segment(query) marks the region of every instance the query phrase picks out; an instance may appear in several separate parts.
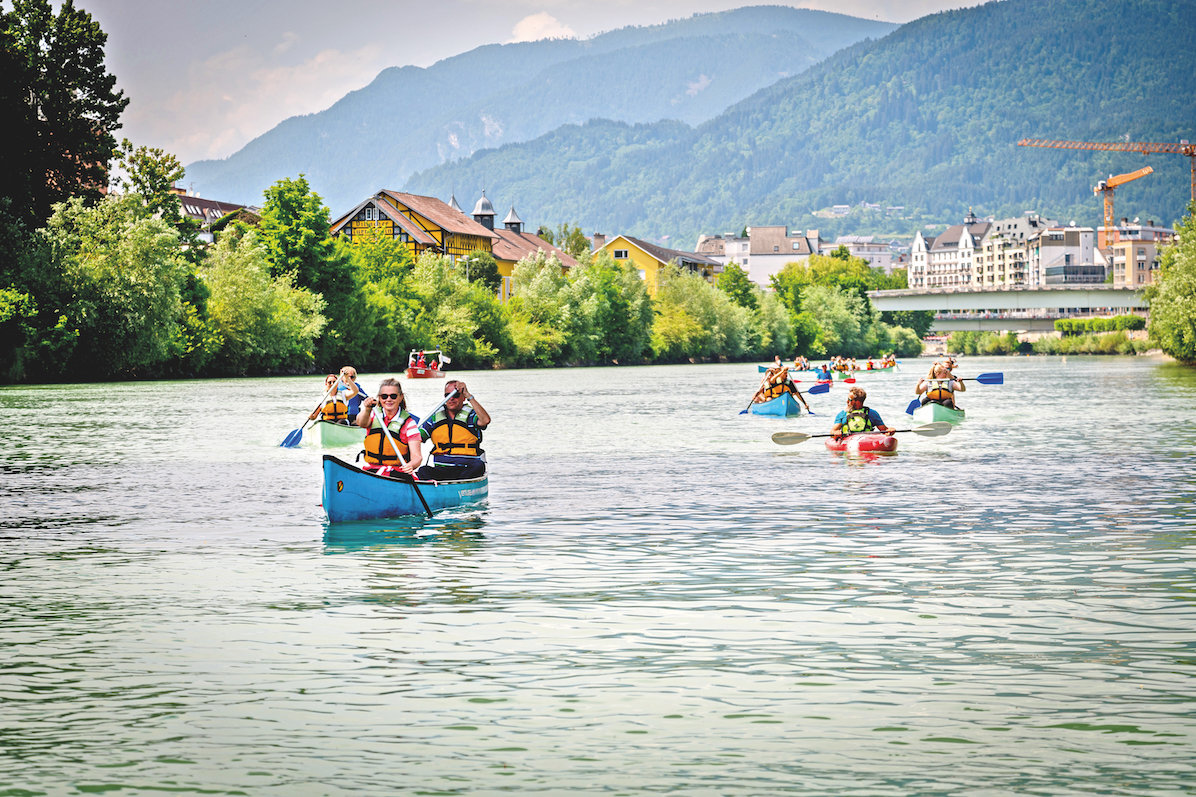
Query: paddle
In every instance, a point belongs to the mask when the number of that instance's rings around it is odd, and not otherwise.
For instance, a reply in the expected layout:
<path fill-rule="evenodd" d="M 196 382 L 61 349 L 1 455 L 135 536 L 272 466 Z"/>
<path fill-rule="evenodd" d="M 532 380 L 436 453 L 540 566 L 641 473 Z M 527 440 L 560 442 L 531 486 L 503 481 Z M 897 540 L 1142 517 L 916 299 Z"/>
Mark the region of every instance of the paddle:
<path fill-rule="evenodd" d="M 909 432 L 924 436 L 941 436 L 947 434 L 951 431 L 952 426 L 949 422 L 942 421 L 930 423 L 910 429 L 895 430 L 887 434 L 893 434 Z M 800 432 L 776 432 L 771 437 L 772 441 L 780 445 L 793 445 L 812 438 L 823 438 L 841 436 L 846 436 L 832 433 L 812 435 Z"/>
<path fill-rule="evenodd" d="M 377 417 L 375 413 L 380 416 L 379 418 L 384 435 L 394 451 L 397 458 L 401 466 L 406 466 L 407 463 L 402 456 L 387 426 L 384 413 L 380 412 L 379 408 L 375 406 L 371 414 L 371 418 Z M 399 479 L 405 481 L 411 485 L 424 508 L 429 518 L 433 518 L 433 513 L 426 501 L 413 475 L 407 475 L 407 479 Z"/>
<path fill-rule="evenodd" d="M 449 400 L 458 393 L 457 389 L 453 389 L 450 393 L 445 395 L 440 403 L 439 403 L 429 412 L 425 415 L 423 420 L 420 425 L 422 426 L 436 414 L 447 402 Z"/>
<path fill-rule="evenodd" d="M 981 374 L 976 377 L 968 378 L 956 378 L 956 381 L 975 381 L 981 384 L 998 385 L 1003 384 L 1003 372 L 990 372 Z M 913 399 L 906 409 L 906 414 L 912 414 L 921 404 L 920 399 Z"/>
<path fill-rule="evenodd" d="M 299 445 L 302 439 L 303 430 L 313 421 L 309 417 L 300 427 L 291 431 L 280 444 L 280 447 L 295 447 Z M 325 403 L 329 396 L 337 390 L 340 384 L 339 378 L 335 384 L 327 391 L 316 406 L 316 411 Z"/>

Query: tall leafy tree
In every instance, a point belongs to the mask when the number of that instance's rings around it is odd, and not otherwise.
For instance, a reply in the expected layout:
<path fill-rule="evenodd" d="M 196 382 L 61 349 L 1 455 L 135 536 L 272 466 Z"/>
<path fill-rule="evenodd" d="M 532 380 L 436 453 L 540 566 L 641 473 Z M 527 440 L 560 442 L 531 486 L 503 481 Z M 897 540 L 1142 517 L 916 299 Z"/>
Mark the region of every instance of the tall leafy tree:
<path fill-rule="evenodd" d="M 735 303 L 749 310 L 757 310 L 758 304 L 755 293 L 755 286 L 748 277 L 748 273 L 741 267 L 733 262 L 724 267 L 722 272 L 716 279 L 716 287 L 728 294 Z"/>
<path fill-rule="evenodd" d="M 73 0 L 66 0 L 55 15 L 49 0 L 13 0 L 11 10 L 0 13 L 0 117 L 5 120 L 5 156 L 0 159 L 0 196 L 12 200 L 12 207 L 32 228 L 44 225 L 54 203 L 76 196 L 96 200 L 108 181 L 108 164 L 116 145 L 113 133 L 119 126 L 119 117 L 129 101 L 115 87 L 116 79 L 104 65 L 104 47 L 108 37 L 86 11 L 76 9 Z"/>
<path fill-rule="evenodd" d="M 352 260 L 335 246 L 330 236 L 329 211 L 320 196 L 312 190 L 303 174 L 295 179 L 284 178 L 276 182 L 266 190 L 259 231 L 260 238 L 265 245 L 273 276 L 289 275 L 296 286 L 318 294 L 323 298 L 328 327 L 317 345 L 316 360 L 322 362 L 336 362 L 346 357 L 347 338 L 354 334 L 358 289 Z"/>
<path fill-rule="evenodd" d="M 1188 205 L 1188 214 L 1177 228 L 1178 242 L 1162 251 L 1156 284 L 1147 287 L 1145 293 L 1150 309 L 1149 330 L 1151 336 L 1166 353 L 1185 364 L 1196 364 L 1196 201 Z"/>

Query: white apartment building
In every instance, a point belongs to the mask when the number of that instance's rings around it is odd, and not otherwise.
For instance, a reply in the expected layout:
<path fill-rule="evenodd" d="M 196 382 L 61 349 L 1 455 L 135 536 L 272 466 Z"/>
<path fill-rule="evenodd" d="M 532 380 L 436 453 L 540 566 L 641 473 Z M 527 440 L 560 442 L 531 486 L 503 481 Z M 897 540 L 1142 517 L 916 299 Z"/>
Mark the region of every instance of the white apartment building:
<path fill-rule="evenodd" d="M 1026 244 L 1050 226 L 1057 226 L 1057 222 L 1045 219 L 1036 213 L 1028 212 L 1021 217 L 1014 217 L 993 221 L 973 260 L 972 288 L 1001 289 L 1016 287 L 1029 287 L 1035 284 L 1036 273 L 1028 267 L 1029 250 Z"/>
<path fill-rule="evenodd" d="M 1092 227 L 1060 226 L 1045 229 L 1027 243 L 1028 269 L 1033 274 L 1031 287 L 1104 283 L 1106 275 L 1103 258 L 1098 258 L 1096 247 L 1096 231 Z"/>
<path fill-rule="evenodd" d="M 741 238 L 728 234 L 699 237 L 695 252 L 711 258 L 725 265 L 735 262 L 747 271 L 750 279 L 762 287 L 770 286 L 770 277 L 778 273 L 790 262 L 805 262 L 810 255 L 819 253 L 825 244 L 820 238 L 818 230 L 807 230 L 805 234 L 790 234 L 786 225 L 747 227 L 748 238 Z"/>
<path fill-rule="evenodd" d="M 937 237 L 925 236 L 919 231 L 911 248 L 911 261 L 908 273 L 908 284 L 911 289 L 942 288 L 968 288 L 972 283 L 974 258 L 992 223 L 978 220 L 970 210 L 963 224 L 951 226 Z"/>
<path fill-rule="evenodd" d="M 829 254 L 840 246 L 846 247 L 852 256 L 867 261 L 870 267 L 881 268 L 887 273 L 891 273 L 893 266 L 892 250 L 887 242 L 876 242 L 873 236 L 846 235 L 837 237 L 834 244 L 824 245 L 822 254 Z"/>

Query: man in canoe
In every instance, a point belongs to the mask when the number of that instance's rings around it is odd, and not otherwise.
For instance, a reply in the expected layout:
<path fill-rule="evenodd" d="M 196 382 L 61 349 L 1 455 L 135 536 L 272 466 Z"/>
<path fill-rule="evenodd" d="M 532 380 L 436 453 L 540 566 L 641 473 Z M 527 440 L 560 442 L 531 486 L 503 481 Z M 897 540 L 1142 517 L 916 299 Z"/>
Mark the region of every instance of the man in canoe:
<path fill-rule="evenodd" d="M 777 398 L 787 392 L 792 393 L 805 408 L 807 413 L 811 412 L 801 392 L 792 381 L 789 376 L 787 368 L 783 366 L 777 367 L 771 367 L 766 371 L 759 388 L 751 400 L 753 404 L 762 403 Z"/>
<path fill-rule="evenodd" d="M 837 441 L 850 434 L 869 432 L 890 432 L 894 431 L 885 424 L 877 412 L 865 406 L 866 391 L 858 387 L 854 387 L 849 390 L 847 401 L 847 408 L 836 415 L 831 433 Z"/>
<path fill-rule="evenodd" d="M 491 421 L 489 414 L 469 391 L 464 382 L 450 379 L 444 386 L 445 396 L 457 392 L 446 400 L 443 407 L 421 424 L 419 430 L 422 440 L 431 442 L 433 447 L 427 464 L 418 471 L 417 478 L 427 481 L 443 481 L 469 479 L 482 476 L 486 470 L 485 452 L 481 447 L 482 433 Z M 466 402 L 471 406 L 465 410 Z"/>
<path fill-rule="evenodd" d="M 397 471 L 409 474 L 414 472 L 422 462 L 421 435 L 415 418 L 407 412 L 405 397 L 397 379 L 387 378 L 380 383 L 376 398 L 365 398 L 356 419 L 357 425 L 367 429 L 364 445 L 364 469 L 385 476 Z M 383 431 L 383 425 L 390 435 Z"/>
<path fill-rule="evenodd" d="M 921 378 L 915 388 L 916 394 L 922 397 L 919 402 L 923 405 L 932 402 L 954 409 L 959 409 L 955 402 L 955 392 L 966 392 L 966 387 L 962 381 L 954 377 L 946 363 L 936 362 L 932 366 L 926 377 Z"/>

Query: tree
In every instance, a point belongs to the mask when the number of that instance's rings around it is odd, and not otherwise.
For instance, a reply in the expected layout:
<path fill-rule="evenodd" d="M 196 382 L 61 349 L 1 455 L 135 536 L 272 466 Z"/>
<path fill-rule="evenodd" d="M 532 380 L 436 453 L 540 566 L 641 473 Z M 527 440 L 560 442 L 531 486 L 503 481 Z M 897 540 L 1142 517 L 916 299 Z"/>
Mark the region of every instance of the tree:
<path fill-rule="evenodd" d="M 72 376 L 90 378 L 153 373 L 179 352 L 182 329 L 181 290 L 188 270 L 179 252 L 177 233 L 162 220 L 147 217 L 138 197 L 110 197 L 90 208 L 78 196 L 57 206 L 43 234 L 50 245 L 51 258 L 69 291 L 70 305 L 61 310 L 77 333 L 77 341 L 67 366 Z"/>
<path fill-rule="evenodd" d="M 119 181 L 123 190 L 140 195 L 148 213 L 164 220 L 178 232 L 184 254 L 190 262 L 197 265 L 202 258 L 202 250 L 198 236 L 200 226 L 198 222 L 182 215 L 180 197 L 172 189 L 185 175 L 184 167 L 175 156 L 161 149 L 134 145 L 129 139 L 123 139 L 116 153 L 117 163 L 123 174 Z"/>
<path fill-rule="evenodd" d="M 756 310 L 759 305 L 756 296 L 756 286 L 750 280 L 746 271 L 734 262 L 724 266 L 722 273 L 716 279 L 715 285 L 724 292 L 737 304 L 751 311 Z"/>
<path fill-rule="evenodd" d="M 73 0 L 66 0 L 55 15 L 48 0 L 14 0 L 11 11 L 0 13 L 0 71 L 4 76 L 0 90 L 0 115 L 5 121 L 5 155 L 0 161 L 0 196 L 12 199 L 12 207 L 31 228 L 44 225 L 54 204 L 76 195 L 91 202 L 98 199 L 108 180 L 108 165 L 116 145 L 113 133 L 119 126 L 119 116 L 129 102 L 115 87 L 116 79 L 104 66 L 104 47 L 108 38 L 88 12 L 75 8 Z"/>
<path fill-rule="evenodd" d="M 467 256 L 465 266 L 467 280 L 484 286 L 496 294 L 501 285 L 501 276 L 498 270 L 497 263 L 494 257 L 491 253 L 479 250 L 474 252 Z"/>
<path fill-rule="evenodd" d="M 321 314 L 322 300 L 307 290 L 295 287 L 290 274 L 271 276 L 267 249 L 255 232 L 236 229 L 221 235 L 201 272 L 210 292 L 208 305 L 212 329 L 220 347 L 213 370 L 223 373 L 244 374 L 310 368 L 314 361 L 314 342 L 325 322 Z"/>
<path fill-rule="evenodd" d="M 322 297 L 328 325 L 317 346 L 316 359 L 322 362 L 334 362 L 345 358 L 357 321 L 357 300 L 358 282 L 354 274 L 353 263 L 344 250 L 335 246 L 330 236 L 329 212 L 319 195 L 312 191 L 302 173 L 298 178 L 279 180 L 266 190 L 259 231 L 269 257 L 272 276 L 290 276 L 297 287 L 305 288 Z"/>
<path fill-rule="evenodd" d="M 545 226 L 539 228 L 537 235 L 575 258 L 580 258 L 591 251 L 590 241 L 584 234 L 579 226 L 561 223 L 555 231 Z"/>
<path fill-rule="evenodd" d="M 1196 201 L 1188 204 L 1188 214 L 1177 228 L 1178 242 L 1163 249 L 1155 283 L 1146 288 L 1145 295 L 1150 307 L 1149 333 L 1163 351 L 1184 364 L 1196 364 Z"/>

